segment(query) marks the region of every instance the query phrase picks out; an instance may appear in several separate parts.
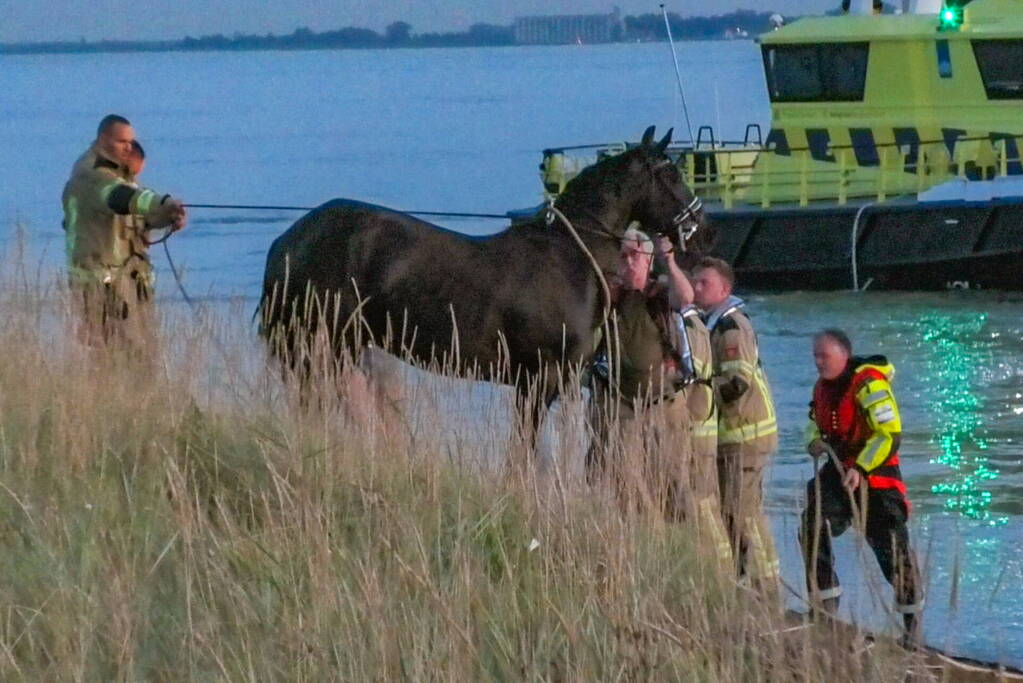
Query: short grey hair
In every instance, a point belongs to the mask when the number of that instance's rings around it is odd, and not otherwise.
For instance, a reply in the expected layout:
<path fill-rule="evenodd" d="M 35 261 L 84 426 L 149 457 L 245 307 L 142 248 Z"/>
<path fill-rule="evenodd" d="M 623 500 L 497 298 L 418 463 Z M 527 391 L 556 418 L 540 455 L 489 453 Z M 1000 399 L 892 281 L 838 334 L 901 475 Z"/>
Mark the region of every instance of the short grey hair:
<path fill-rule="evenodd" d="M 648 255 L 652 255 L 654 251 L 654 247 L 653 242 L 647 234 L 636 227 L 639 223 L 633 222 L 627 229 L 622 238 L 623 245 L 627 242 L 634 242 L 639 250 Z"/>

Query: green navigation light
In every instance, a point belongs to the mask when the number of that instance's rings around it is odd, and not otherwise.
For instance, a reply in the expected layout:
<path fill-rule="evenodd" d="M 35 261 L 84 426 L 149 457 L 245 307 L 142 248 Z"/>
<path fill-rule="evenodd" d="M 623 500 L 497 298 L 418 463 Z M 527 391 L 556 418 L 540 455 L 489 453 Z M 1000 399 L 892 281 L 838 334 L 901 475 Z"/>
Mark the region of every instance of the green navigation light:
<path fill-rule="evenodd" d="M 938 31 L 956 31 L 963 22 L 963 7 L 952 5 L 946 5 L 942 10 L 939 16 L 940 18 Z"/>

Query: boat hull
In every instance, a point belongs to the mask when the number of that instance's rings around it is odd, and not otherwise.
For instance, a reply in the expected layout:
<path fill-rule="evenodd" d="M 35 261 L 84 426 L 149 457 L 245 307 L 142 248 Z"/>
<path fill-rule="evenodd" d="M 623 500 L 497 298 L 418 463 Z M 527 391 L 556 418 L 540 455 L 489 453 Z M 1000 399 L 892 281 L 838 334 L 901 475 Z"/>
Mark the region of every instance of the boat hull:
<path fill-rule="evenodd" d="M 904 290 L 987 289 L 1023 291 L 1023 198 L 972 203 L 963 201 L 898 203 L 857 206 L 830 206 L 752 210 L 708 210 L 708 217 L 717 227 L 718 237 L 713 253 L 734 265 L 741 287 L 764 290 L 823 290 L 852 289 L 855 281 L 860 288 Z M 856 273 L 853 266 L 853 233 L 855 225 Z"/>

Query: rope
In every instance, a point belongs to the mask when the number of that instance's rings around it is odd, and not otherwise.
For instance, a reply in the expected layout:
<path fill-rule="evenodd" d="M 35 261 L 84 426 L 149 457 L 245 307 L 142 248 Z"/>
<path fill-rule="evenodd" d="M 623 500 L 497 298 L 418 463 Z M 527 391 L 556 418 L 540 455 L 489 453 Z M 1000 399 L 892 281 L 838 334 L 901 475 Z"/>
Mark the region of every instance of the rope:
<path fill-rule="evenodd" d="M 820 535 L 831 533 L 828 521 L 822 518 L 821 483 L 820 478 L 823 466 L 817 467 L 819 460 L 830 461 L 836 470 L 840 478 L 844 478 L 846 468 L 830 445 L 825 442 L 824 457 L 815 457 L 812 466 L 814 470 L 813 478 L 815 491 L 814 528 L 810 531 L 813 535 L 811 550 L 811 559 L 814 564 L 812 571 L 816 572 L 816 563 L 820 549 Z M 862 546 L 866 525 L 867 496 L 869 484 L 865 475 L 859 488 L 859 501 L 856 500 L 856 492 L 846 489 L 845 492 L 848 499 L 852 515 L 852 524 L 858 533 L 857 538 L 858 554 L 862 553 Z M 816 574 L 814 574 L 813 581 L 814 590 L 819 590 L 816 579 Z M 814 595 L 808 595 L 808 600 L 813 601 Z"/>
<path fill-rule="evenodd" d="M 562 221 L 590 262 L 598 277 L 604 296 L 604 313 L 601 325 L 609 318 L 611 304 L 610 290 L 604 275 L 592 254 L 580 237 L 569 219 L 559 210 L 552 205 L 548 209 Z M 188 208 L 209 209 L 310 211 L 320 207 L 310 207 L 283 205 L 202 204 L 194 203 L 183 205 Z M 175 231 L 172 231 L 160 239 L 149 243 L 150 245 L 163 244 L 168 264 L 179 291 L 188 305 L 194 309 L 194 302 L 185 289 L 180 275 L 167 246 L 166 239 Z M 423 211 L 404 211 L 403 213 L 415 215 L 507 219 L 508 215 L 483 213 Z M 597 219 L 605 230 L 590 230 L 596 233 L 618 238 Z"/>
<path fill-rule="evenodd" d="M 861 217 L 866 209 L 874 205 L 874 202 L 866 202 L 857 212 L 851 230 L 851 264 L 853 291 L 860 291 L 858 273 L 858 258 L 857 254 L 858 250 L 859 226 Z M 867 289 L 865 285 L 863 289 Z"/>
<path fill-rule="evenodd" d="M 570 221 L 563 213 L 552 204 L 547 209 L 564 224 L 579 247 L 588 259 L 596 274 L 604 296 L 604 309 L 601 323 L 599 327 L 603 327 L 609 318 L 611 309 L 611 300 L 610 289 L 603 272 L 592 253 L 587 247 Z"/>
<path fill-rule="evenodd" d="M 166 237 L 161 243 L 162 243 L 168 264 L 176 283 L 179 291 L 188 305 L 195 311 L 196 308 L 194 300 L 190 297 L 185 289 L 179 272 L 173 260 L 166 242 Z"/>
<path fill-rule="evenodd" d="M 311 211 L 321 207 L 313 207 L 282 205 L 254 205 L 232 204 L 200 204 L 195 203 L 183 205 L 187 208 L 208 209 L 255 210 L 307 211 Z M 395 209 L 394 211 L 413 215 L 470 218 L 482 218 L 506 220 L 510 217 L 506 214 L 461 212 L 452 212 L 417 210 L 400 211 Z"/>

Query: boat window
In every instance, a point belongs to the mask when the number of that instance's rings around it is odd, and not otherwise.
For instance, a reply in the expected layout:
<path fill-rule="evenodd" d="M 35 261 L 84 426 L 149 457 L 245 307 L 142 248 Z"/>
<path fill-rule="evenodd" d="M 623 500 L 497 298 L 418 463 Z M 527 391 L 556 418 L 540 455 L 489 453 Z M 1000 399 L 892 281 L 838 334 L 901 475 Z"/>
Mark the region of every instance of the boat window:
<path fill-rule="evenodd" d="M 774 102 L 845 101 L 862 101 L 864 93 L 869 47 L 868 43 L 835 43 L 810 45 L 764 45 L 763 54 L 770 98 Z"/>
<path fill-rule="evenodd" d="M 942 78 L 952 78 L 952 68 L 949 44 L 947 40 L 936 40 L 936 53 L 939 75 Z"/>
<path fill-rule="evenodd" d="M 974 52 L 987 94 L 989 99 L 1023 99 L 1023 40 L 974 40 L 972 44 Z"/>

